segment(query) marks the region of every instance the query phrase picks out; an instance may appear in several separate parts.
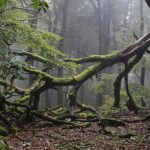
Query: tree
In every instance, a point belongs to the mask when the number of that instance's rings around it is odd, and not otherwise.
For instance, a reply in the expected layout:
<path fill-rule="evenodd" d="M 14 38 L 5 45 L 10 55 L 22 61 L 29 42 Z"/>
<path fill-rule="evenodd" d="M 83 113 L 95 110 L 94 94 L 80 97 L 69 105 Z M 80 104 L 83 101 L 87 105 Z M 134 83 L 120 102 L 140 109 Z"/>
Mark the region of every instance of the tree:
<path fill-rule="evenodd" d="M 29 62 L 30 58 L 27 57 L 23 64 L 22 61 L 19 57 L 16 57 L 12 56 L 12 54 L 14 50 L 11 45 L 15 44 L 19 44 L 18 47 L 23 48 L 25 52 L 28 49 L 34 49 L 34 53 L 38 54 L 46 58 L 46 57 L 53 60 L 50 65 L 45 64 L 45 69 L 47 68 L 51 68 L 54 66 L 62 66 L 66 64 L 65 62 L 62 62 L 60 58 L 64 56 L 64 54 L 55 49 L 55 48 L 52 44 L 56 42 L 60 39 L 59 37 L 51 33 L 38 31 L 35 29 L 30 27 L 26 22 L 28 18 L 28 13 L 26 13 L 18 7 L 13 7 L 14 3 L 18 6 L 18 3 L 17 3 L 13 2 L 12 6 L 8 3 L 6 6 L 6 10 L 1 11 L 1 23 L 0 21 L 1 27 L 1 36 L 2 34 L 1 41 L 1 45 L 4 51 L 2 52 L 4 53 L 2 56 L 3 60 L 3 64 L 0 65 L 2 65 L 1 70 L 2 77 L 4 77 L 4 79 L 10 78 L 11 84 L 13 84 L 15 79 L 18 78 L 23 78 L 20 74 L 21 70 L 20 66 L 28 64 L 29 66 L 31 65 Z M 51 44 L 52 45 L 50 47 L 49 44 Z"/>
<path fill-rule="evenodd" d="M 2 64 L 0 85 L 3 87 L 3 92 L 0 102 L 4 104 L 2 109 L 6 109 L 4 107 L 6 104 L 11 111 L 17 112 L 18 116 L 16 116 L 22 118 L 24 117 L 29 118 L 34 115 L 46 120 L 51 121 L 55 123 L 64 123 L 69 124 L 68 122 L 60 120 L 60 118 L 55 118 L 50 116 L 45 115 L 45 112 L 42 113 L 38 111 L 39 102 L 40 94 L 49 89 L 53 89 L 58 90 L 58 87 L 62 87 L 71 86 L 72 88 L 68 93 L 68 98 L 70 101 L 70 106 L 71 108 L 76 106 L 83 109 L 89 109 L 94 112 L 98 112 L 95 109 L 81 104 L 77 99 L 77 93 L 83 83 L 94 76 L 97 76 L 97 74 L 105 69 L 114 65 L 120 63 L 124 65 L 123 71 L 119 73 L 114 84 L 114 95 L 115 99 L 114 106 L 119 108 L 120 100 L 120 96 L 121 82 L 124 77 L 125 81 L 126 91 L 129 99 L 127 103 L 128 109 L 137 113 L 138 109 L 135 103 L 129 90 L 128 83 L 128 74 L 132 69 L 142 58 L 145 53 L 150 53 L 148 49 L 150 46 L 150 33 L 144 36 L 123 50 L 114 52 L 109 54 L 101 55 L 92 55 L 84 57 L 78 58 L 65 58 L 64 54 L 56 49 L 55 45 L 61 38 L 56 35 L 52 33 L 47 32 L 43 32 L 30 27 L 28 21 L 28 14 L 17 8 L 19 7 L 14 8 L 13 5 L 8 5 L 6 2 L 6 5 L 2 5 L 6 9 L 2 9 L 1 13 L 0 28 L 1 35 L 3 35 L 0 40 L 2 48 L 4 49 L 2 57 L 3 64 Z M 61 67 L 65 70 L 73 68 L 77 69 L 78 64 L 79 65 L 88 63 L 88 66 L 79 72 L 66 76 L 64 75 L 60 77 L 53 75 L 49 73 L 50 70 L 57 69 Z M 28 88 L 25 88 L 17 86 L 14 81 L 25 78 L 25 74 L 32 74 L 34 78 L 32 85 Z M 30 64 L 28 60 L 33 60 L 39 62 L 43 67 L 38 67 Z M 15 93 L 19 97 L 13 102 L 6 100 L 14 96 Z M 17 44 L 18 48 L 16 49 L 12 49 L 13 44 Z M 35 51 L 28 51 L 29 48 L 33 48 Z M 18 7 L 18 2 L 14 3 Z M 20 111 L 20 107 L 24 109 Z M 8 106 L 14 106 L 12 108 Z"/>
<path fill-rule="evenodd" d="M 150 7 L 150 1 L 149 0 L 145 0 L 148 6 Z"/>
<path fill-rule="evenodd" d="M 58 49 L 62 51 L 63 53 L 65 50 L 65 37 L 67 24 L 68 12 L 69 5 L 71 1 L 69 0 L 64 0 L 60 5 L 62 13 L 62 21 L 60 35 L 62 38 L 59 42 L 59 44 Z M 58 104 L 62 104 L 63 100 L 63 89 L 62 87 L 58 87 Z M 63 75 L 63 69 L 59 67 L 58 70 L 58 77 L 62 77 Z M 58 1 L 57 3 L 59 3 Z"/>

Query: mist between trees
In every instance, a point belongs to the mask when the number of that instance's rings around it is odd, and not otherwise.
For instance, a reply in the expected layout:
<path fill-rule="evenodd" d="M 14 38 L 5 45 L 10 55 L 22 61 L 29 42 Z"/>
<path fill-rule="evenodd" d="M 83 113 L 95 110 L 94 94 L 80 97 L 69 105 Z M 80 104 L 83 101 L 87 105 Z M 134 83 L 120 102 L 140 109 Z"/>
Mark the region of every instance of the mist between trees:
<path fill-rule="evenodd" d="M 35 117 L 57 124 L 63 124 L 75 127 L 88 127 L 90 124 L 78 124 L 78 122 L 71 122 L 67 121 L 68 116 L 74 121 L 79 117 L 84 118 L 85 114 L 79 114 L 84 111 L 90 111 L 93 117 L 98 117 L 97 114 L 102 114 L 104 109 L 114 107 L 123 112 L 129 110 L 137 114 L 142 107 L 150 107 L 150 56 L 149 58 L 150 50 L 150 17 L 149 1 L 137 0 L 60 0 L 49 0 L 45 1 L 37 0 L 0 0 L 0 112 L 0 118 L 10 131 L 14 131 L 14 127 L 10 123 L 6 115 L 10 115 L 17 120 L 18 124 L 26 120 L 30 121 Z M 106 120 L 102 120 L 98 125 L 102 125 L 103 131 L 106 131 L 103 124 Z M 117 124 L 112 120 L 107 120 L 111 125 Z M 117 121 L 121 126 L 125 126 L 123 122 Z"/>
<path fill-rule="evenodd" d="M 148 32 L 150 31 L 150 25 L 149 8 L 143 0 L 114 0 L 116 1 L 109 0 L 105 1 L 95 0 L 52 0 L 47 2 L 34 0 L 30 1 L 1 1 L 0 6 L 0 47 L 1 53 L 0 57 L 1 61 L 0 65 L 1 69 L 1 110 L 5 110 L 7 106 L 23 107 L 28 116 L 32 110 L 43 109 L 61 105 L 70 109 L 77 107 L 83 107 L 82 103 L 94 106 L 90 108 L 95 110 L 104 104 L 113 106 L 118 108 L 126 105 L 130 111 L 138 112 L 139 105 L 149 106 L 149 101 L 150 97 L 149 92 L 149 54 L 150 36 Z"/>

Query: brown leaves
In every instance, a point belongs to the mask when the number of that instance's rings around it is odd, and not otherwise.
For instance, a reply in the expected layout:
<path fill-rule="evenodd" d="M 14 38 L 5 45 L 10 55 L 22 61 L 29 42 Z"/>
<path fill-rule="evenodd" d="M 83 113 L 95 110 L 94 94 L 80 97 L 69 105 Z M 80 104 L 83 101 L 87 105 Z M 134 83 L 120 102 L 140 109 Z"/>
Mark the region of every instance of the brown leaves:
<path fill-rule="evenodd" d="M 54 126 L 39 127 L 40 121 L 34 122 L 30 124 L 24 126 L 18 136 L 18 138 L 15 138 L 17 137 L 12 135 L 8 137 L 7 136 L 7 141 L 11 148 L 17 150 L 17 149 L 22 150 L 29 150 L 33 149 L 46 150 L 57 150 L 61 149 L 65 150 L 81 150 L 83 149 L 88 150 L 95 149 L 95 150 L 99 149 L 104 150 L 115 149 L 117 150 L 122 149 L 127 150 L 131 149 L 148 150 L 150 145 L 150 138 L 149 131 L 150 121 L 141 122 L 134 122 L 134 121 L 135 120 L 142 118 L 144 114 L 134 115 L 136 114 L 130 114 L 126 116 L 122 114 L 117 114 L 119 115 L 115 117 L 119 119 L 120 119 L 124 118 L 130 120 L 128 121 L 133 120 L 133 121 L 133 122 L 126 122 L 127 126 L 126 128 L 120 127 L 107 127 L 106 130 L 111 132 L 113 134 L 109 135 L 107 135 L 103 133 L 99 133 L 98 130 L 99 130 L 98 126 L 94 123 L 89 128 L 81 129 L 80 128 L 70 129 L 64 128 L 64 126 Z M 125 138 L 122 136 L 120 139 L 119 135 L 132 135 L 128 137 L 125 136 Z"/>

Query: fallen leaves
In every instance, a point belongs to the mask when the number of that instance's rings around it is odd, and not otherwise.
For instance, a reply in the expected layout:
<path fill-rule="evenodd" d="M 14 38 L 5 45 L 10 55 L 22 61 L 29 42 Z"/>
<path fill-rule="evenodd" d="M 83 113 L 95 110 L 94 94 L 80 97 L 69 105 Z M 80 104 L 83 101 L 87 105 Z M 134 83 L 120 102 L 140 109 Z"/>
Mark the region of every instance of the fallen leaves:
<path fill-rule="evenodd" d="M 126 128 L 122 127 L 107 127 L 106 130 L 111 132 L 111 135 L 106 135 L 103 133 L 99 133 L 99 128 L 96 123 L 92 123 L 90 127 L 83 129 L 80 128 L 68 129 L 63 126 L 48 125 L 43 127 L 44 126 L 37 126 L 41 124 L 39 120 L 31 123 L 23 126 L 21 131 L 17 136 L 11 135 L 6 138 L 7 142 L 12 150 L 95 150 L 111 150 L 109 149 L 119 150 L 121 149 L 128 150 L 132 149 L 137 150 L 149 150 L 150 146 L 150 135 L 149 133 L 150 121 L 141 122 L 134 122 L 126 123 Z M 130 120 L 135 120 L 143 118 L 139 114 L 138 116 L 131 114 L 127 115 L 129 116 L 123 115 L 119 115 L 115 117 L 121 119 L 123 119 L 122 118 Z M 124 136 L 126 135 L 131 135 L 128 137 Z M 123 135 L 120 138 L 119 135 Z"/>

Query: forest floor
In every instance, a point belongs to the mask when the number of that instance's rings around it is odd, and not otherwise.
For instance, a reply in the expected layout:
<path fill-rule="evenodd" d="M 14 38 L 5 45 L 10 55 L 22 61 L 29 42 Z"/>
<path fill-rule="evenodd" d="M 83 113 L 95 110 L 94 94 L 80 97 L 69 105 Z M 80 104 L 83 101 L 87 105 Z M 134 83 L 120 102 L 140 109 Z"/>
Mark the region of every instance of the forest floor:
<path fill-rule="evenodd" d="M 46 124 L 42 121 L 38 120 L 29 124 L 24 125 L 21 129 L 17 136 L 13 135 L 6 137 L 6 140 L 12 150 L 150 150 L 150 121 L 141 122 L 143 121 L 136 122 L 135 120 L 139 120 L 149 112 L 142 112 L 137 115 L 131 113 L 127 114 L 116 114 L 112 117 L 119 119 L 126 120 L 126 127 L 107 127 L 106 130 L 112 132 L 107 134 L 102 132 L 99 132 L 99 128 L 96 123 L 92 123 L 90 127 L 82 129 L 74 128 L 76 129 L 69 129 L 65 126 L 54 126 L 49 125 L 45 127 L 41 127 Z"/>

